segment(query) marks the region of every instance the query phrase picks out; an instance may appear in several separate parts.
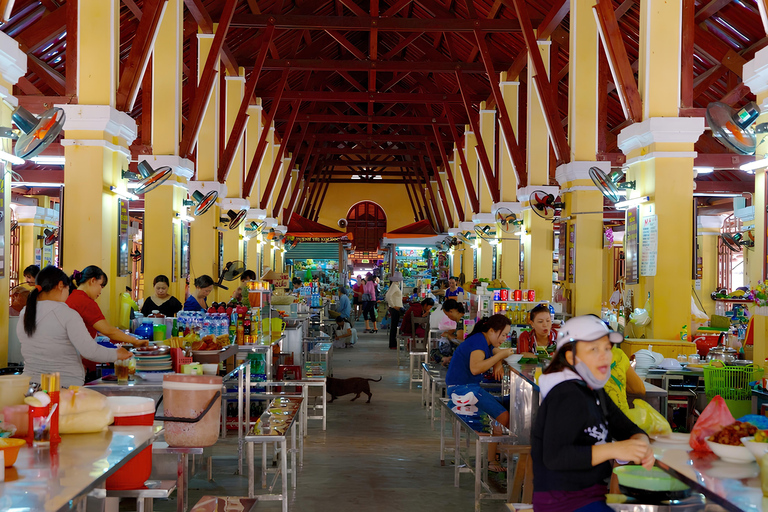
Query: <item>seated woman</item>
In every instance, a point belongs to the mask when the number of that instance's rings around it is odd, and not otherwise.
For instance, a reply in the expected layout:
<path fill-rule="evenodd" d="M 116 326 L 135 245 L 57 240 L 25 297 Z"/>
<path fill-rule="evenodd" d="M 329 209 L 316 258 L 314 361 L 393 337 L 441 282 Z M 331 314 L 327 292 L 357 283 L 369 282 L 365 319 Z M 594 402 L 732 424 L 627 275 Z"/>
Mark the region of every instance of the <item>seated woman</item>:
<path fill-rule="evenodd" d="M 521 333 L 517 343 L 517 353 L 522 354 L 526 352 L 536 353 L 538 347 L 547 348 L 555 345 L 557 338 L 557 331 L 552 328 L 552 317 L 548 306 L 544 304 L 539 304 L 530 311 L 528 322 L 532 329 Z"/>
<path fill-rule="evenodd" d="M 444 303 L 442 307 L 442 311 L 445 315 L 438 325 L 438 330 L 440 333 L 440 338 L 438 341 L 438 348 L 431 350 L 431 356 L 434 361 L 440 363 L 447 367 L 450 362 L 451 358 L 456 348 L 461 341 L 459 330 L 456 324 L 463 319 L 465 311 L 464 305 L 449 297 Z"/>
<path fill-rule="evenodd" d="M 348 320 L 344 317 L 340 316 L 335 319 L 336 324 L 335 337 L 338 343 L 334 343 L 334 347 L 341 348 L 348 348 L 354 346 L 357 340 L 357 333 L 356 329 L 352 327 Z"/>
<path fill-rule="evenodd" d="M 237 302 L 241 302 L 244 298 L 248 299 L 247 283 L 251 282 L 256 281 L 256 273 L 252 270 L 245 270 L 240 277 L 240 286 L 236 287 L 232 295 L 231 299 Z"/>
<path fill-rule="evenodd" d="M 207 296 L 212 292 L 214 285 L 213 279 L 207 275 L 202 275 L 194 280 L 195 292 L 190 294 L 184 304 L 184 311 L 206 311 L 208 307 L 207 304 Z"/>
<path fill-rule="evenodd" d="M 180 301 L 172 295 L 168 293 L 169 285 L 169 280 L 167 276 L 163 275 L 157 275 L 153 281 L 153 295 L 147 298 L 141 308 L 141 313 L 146 317 L 156 310 L 167 317 L 175 317 L 178 312 L 182 310 L 183 307 Z"/>
<path fill-rule="evenodd" d="M 420 303 L 412 303 L 411 305 L 405 313 L 400 328 L 400 333 L 406 336 L 412 336 L 412 330 L 411 317 L 423 318 L 428 316 L 434 304 L 434 300 L 430 298 L 426 298 Z M 420 326 L 415 334 L 418 337 L 423 337 L 425 334 L 423 329 Z"/>
<path fill-rule="evenodd" d="M 450 397 L 473 395 L 478 409 L 505 426 L 509 426 L 509 396 L 504 398 L 496 397 L 479 386 L 486 371 L 493 369 L 495 378 L 500 379 L 503 373 L 501 361 L 514 353 L 514 349 L 501 349 L 499 345 L 506 340 L 511 328 L 511 322 L 505 315 L 495 314 L 477 322 L 472 332 L 456 349 L 451 360 L 446 376 L 447 393 Z M 489 471 L 503 472 L 504 468 L 496 461 L 496 443 L 489 443 L 488 451 Z"/>
<path fill-rule="evenodd" d="M 40 383 L 40 374 L 45 373 L 60 372 L 62 386 L 84 385 L 85 380 L 85 372 L 80 356 L 99 362 L 108 363 L 129 358 L 133 355 L 124 348 L 108 348 L 98 345 L 90 335 L 80 315 L 64 303 L 69 295 L 70 280 L 62 270 L 52 266 L 46 266 L 38 275 L 37 284 L 30 294 L 26 306 L 21 312 L 16 332 L 21 346 L 21 352 L 25 362 L 24 375 L 29 375 L 31 381 Z"/>
<path fill-rule="evenodd" d="M 147 344 L 147 340 L 140 340 L 111 325 L 106 319 L 96 301 L 100 296 L 108 281 L 107 276 L 103 270 L 95 265 L 87 266 L 82 272 L 75 271 L 71 277 L 70 292 L 66 300 L 66 304 L 81 316 L 91 337 L 96 338 L 97 332 L 109 337 L 112 342 L 133 344 L 135 346 L 142 346 Z"/>

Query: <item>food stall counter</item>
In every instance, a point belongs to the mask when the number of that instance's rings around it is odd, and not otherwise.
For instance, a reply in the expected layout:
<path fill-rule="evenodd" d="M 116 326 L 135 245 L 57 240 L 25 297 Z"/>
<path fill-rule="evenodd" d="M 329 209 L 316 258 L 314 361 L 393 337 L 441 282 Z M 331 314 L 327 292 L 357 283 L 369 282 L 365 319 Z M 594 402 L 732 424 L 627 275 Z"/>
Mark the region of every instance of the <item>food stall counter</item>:
<path fill-rule="evenodd" d="M 105 480 L 127 462 L 149 445 L 160 431 L 162 427 L 138 426 L 113 426 L 102 432 L 91 434 L 62 435 L 62 442 L 45 449 L 22 446 L 15 464 L 5 470 L 5 482 L 0 483 L 0 503 L 2 510 L 37 511 L 51 512 L 85 508 L 84 498 L 93 490 L 102 486 Z"/>
<path fill-rule="evenodd" d="M 702 493 L 707 499 L 707 503 L 715 503 L 729 511 L 753 511 L 768 510 L 768 498 L 764 498 L 761 487 L 760 468 L 755 461 L 744 463 L 733 463 L 724 461 L 712 453 L 706 454 L 695 452 L 684 442 L 663 442 L 657 440 L 652 443 L 657 461 L 657 465 L 673 476 L 690 486 L 693 491 Z"/>

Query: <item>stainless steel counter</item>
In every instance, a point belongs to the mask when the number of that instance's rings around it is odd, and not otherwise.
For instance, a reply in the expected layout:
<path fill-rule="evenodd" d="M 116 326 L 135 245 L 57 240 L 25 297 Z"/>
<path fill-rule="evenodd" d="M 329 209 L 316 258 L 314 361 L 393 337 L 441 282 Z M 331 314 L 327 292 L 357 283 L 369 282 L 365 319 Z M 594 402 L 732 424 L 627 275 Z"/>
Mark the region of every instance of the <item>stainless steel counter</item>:
<path fill-rule="evenodd" d="M 15 466 L 5 469 L 5 482 L 0 484 L 0 510 L 33 511 L 66 511 L 75 509 L 90 491 L 98 487 L 104 480 L 151 443 L 160 427 L 132 426 L 128 427 L 111 427 L 106 431 L 96 434 L 64 435 L 60 444 L 44 449 L 22 446 Z"/>

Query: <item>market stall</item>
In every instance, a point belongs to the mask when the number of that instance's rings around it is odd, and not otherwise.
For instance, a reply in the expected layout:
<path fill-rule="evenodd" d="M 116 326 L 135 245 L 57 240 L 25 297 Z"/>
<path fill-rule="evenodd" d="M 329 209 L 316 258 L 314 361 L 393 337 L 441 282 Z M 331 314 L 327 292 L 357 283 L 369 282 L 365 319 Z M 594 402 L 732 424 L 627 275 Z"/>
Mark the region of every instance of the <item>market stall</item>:
<path fill-rule="evenodd" d="M 323 284 L 336 285 L 344 281 L 342 260 L 342 242 L 349 240 L 352 234 L 336 230 L 316 222 L 312 221 L 294 213 L 289 220 L 286 241 L 287 250 L 285 256 L 286 265 L 292 278 L 297 277 L 305 283 L 317 279 Z"/>
<path fill-rule="evenodd" d="M 436 233 L 428 221 L 424 220 L 407 225 L 384 234 L 383 244 L 389 246 L 392 252 L 392 259 L 390 265 L 390 272 L 399 271 L 404 275 L 403 291 L 405 296 L 417 286 L 421 279 L 421 285 L 425 287 L 437 282 L 438 279 L 447 279 L 450 273 L 448 252 L 437 248 L 445 237 Z M 420 295 L 428 290 L 419 290 Z"/>

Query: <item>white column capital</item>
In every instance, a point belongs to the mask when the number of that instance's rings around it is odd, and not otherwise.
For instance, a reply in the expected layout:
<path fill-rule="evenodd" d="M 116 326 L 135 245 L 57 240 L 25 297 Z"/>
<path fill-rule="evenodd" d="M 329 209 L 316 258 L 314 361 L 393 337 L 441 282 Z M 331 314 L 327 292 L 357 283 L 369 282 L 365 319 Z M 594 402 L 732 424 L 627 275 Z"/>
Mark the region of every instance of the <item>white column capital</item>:
<path fill-rule="evenodd" d="M 37 221 L 42 224 L 47 225 L 54 225 L 58 224 L 59 214 L 57 210 L 37 206 L 23 205 L 19 205 L 14 208 L 16 218 L 22 223 L 32 221 Z"/>
<path fill-rule="evenodd" d="M 496 212 L 502 208 L 506 208 L 515 214 L 521 214 L 523 210 L 523 205 L 519 202 L 500 202 L 492 204 L 491 211 L 495 216 Z"/>
<path fill-rule="evenodd" d="M 700 229 L 715 229 L 720 230 L 723 224 L 723 220 L 724 220 L 722 216 L 703 216 L 699 215 L 701 216 L 697 216 L 697 227 Z"/>
<path fill-rule="evenodd" d="M 27 68 L 27 55 L 20 48 L 19 43 L 10 36 L 4 33 L 0 33 L 0 74 L 6 80 L 12 84 L 16 84 L 20 78 L 26 74 Z"/>
<path fill-rule="evenodd" d="M 54 106 L 63 109 L 66 115 L 64 127 L 65 132 L 70 130 L 77 131 L 101 131 L 124 140 L 130 145 L 137 137 L 137 126 L 135 120 L 128 114 L 108 105 L 59 104 Z"/>
<path fill-rule="evenodd" d="M 755 54 L 754 58 L 743 66 L 743 83 L 750 88 L 753 93 L 757 94 L 768 90 L 768 48 L 763 48 Z"/>
<path fill-rule="evenodd" d="M 472 217 L 472 221 L 473 225 L 488 225 L 495 224 L 495 218 L 494 214 L 490 213 L 475 213 Z"/>
<path fill-rule="evenodd" d="M 232 210 L 236 211 L 241 210 L 250 210 L 250 203 L 248 199 L 238 198 L 228 198 L 220 196 L 219 201 L 221 210 Z"/>
<path fill-rule="evenodd" d="M 553 186 L 545 186 L 529 185 L 529 186 L 517 189 L 517 195 L 518 201 L 524 205 L 527 205 L 530 201 L 530 195 L 535 191 L 541 191 L 545 193 L 554 195 L 555 196 L 559 195 L 559 187 Z"/>
<path fill-rule="evenodd" d="M 634 150 L 649 146 L 655 143 L 695 143 L 704 131 L 705 127 L 704 118 L 692 117 L 653 117 L 630 125 L 621 131 L 618 136 L 618 145 L 624 154 L 628 154 Z"/>
<path fill-rule="evenodd" d="M 138 162 L 146 161 L 154 168 L 165 166 L 172 167 L 174 175 L 189 180 L 194 176 L 194 164 L 191 160 L 183 158 L 177 155 L 138 155 Z"/>
<path fill-rule="evenodd" d="M 247 216 L 247 220 L 255 220 L 262 221 L 266 219 L 268 214 L 266 209 L 249 208 Z"/>
<path fill-rule="evenodd" d="M 561 187 L 566 183 L 572 182 L 578 180 L 591 180 L 589 173 L 590 167 L 596 167 L 607 175 L 611 170 L 610 161 L 574 161 L 558 166 L 556 170 L 556 178 Z"/>

